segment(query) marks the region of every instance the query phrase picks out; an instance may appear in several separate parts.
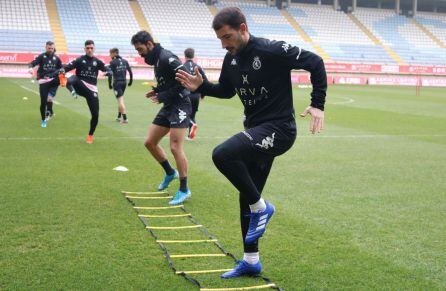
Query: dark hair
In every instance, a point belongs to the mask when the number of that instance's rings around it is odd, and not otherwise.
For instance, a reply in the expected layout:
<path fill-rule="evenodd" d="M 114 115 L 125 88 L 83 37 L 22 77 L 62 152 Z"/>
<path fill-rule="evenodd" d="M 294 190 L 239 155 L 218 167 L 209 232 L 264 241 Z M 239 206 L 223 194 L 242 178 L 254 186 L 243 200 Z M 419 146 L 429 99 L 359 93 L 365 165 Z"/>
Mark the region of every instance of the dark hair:
<path fill-rule="evenodd" d="M 193 48 L 187 48 L 184 52 L 185 57 L 191 59 L 195 58 L 194 57 L 195 52 Z"/>
<path fill-rule="evenodd" d="M 54 42 L 52 41 L 47 41 L 46 44 L 46 46 L 49 46 L 54 45 Z"/>
<path fill-rule="evenodd" d="M 231 28 L 235 29 L 239 29 L 241 24 L 243 23 L 247 24 L 246 22 L 246 18 L 239 8 L 237 7 L 226 7 L 219 11 L 216 15 L 213 20 L 212 26 L 214 30 L 218 30 L 224 26 L 225 25 L 229 25 Z"/>
<path fill-rule="evenodd" d="M 119 49 L 117 48 L 111 48 L 110 51 L 110 53 L 114 53 L 119 54 Z"/>
<path fill-rule="evenodd" d="M 91 44 L 94 45 L 94 41 L 92 40 L 86 40 L 84 46 L 91 45 Z"/>
<path fill-rule="evenodd" d="M 154 43 L 153 36 L 152 38 L 151 34 L 146 31 L 140 31 L 131 37 L 131 44 L 134 45 L 138 43 L 143 44 L 147 44 L 148 41 Z"/>

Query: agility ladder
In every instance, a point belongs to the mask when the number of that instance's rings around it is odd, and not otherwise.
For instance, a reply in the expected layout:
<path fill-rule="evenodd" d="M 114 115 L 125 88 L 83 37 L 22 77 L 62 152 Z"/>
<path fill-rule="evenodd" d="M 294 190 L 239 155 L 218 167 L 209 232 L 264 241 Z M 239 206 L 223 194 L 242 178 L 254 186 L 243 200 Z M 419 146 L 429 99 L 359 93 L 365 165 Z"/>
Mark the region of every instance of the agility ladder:
<path fill-rule="evenodd" d="M 168 206 L 138 206 L 134 200 L 144 200 L 148 201 L 155 200 L 166 200 L 172 198 L 167 191 L 147 192 L 137 192 L 121 191 L 125 198 L 131 203 L 139 218 L 163 251 L 170 268 L 173 270 L 176 275 L 180 275 L 200 288 L 200 291 L 235 290 L 252 290 L 272 288 L 278 290 L 283 290 L 269 279 L 261 275 L 255 276 L 264 280 L 266 284 L 254 286 L 227 288 L 206 288 L 195 278 L 191 275 L 195 274 L 218 273 L 229 271 L 230 269 L 200 270 L 183 270 L 179 271 L 175 266 L 172 259 L 179 258 L 214 257 L 223 257 L 228 256 L 236 262 L 237 260 L 233 254 L 226 251 L 218 241 L 215 236 L 209 233 L 206 228 L 195 220 L 191 213 L 187 212 L 184 205 Z M 170 254 L 166 245 L 169 244 L 189 244 L 192 243 L 212 243 L 219 249 L 221 253 L 203 254 Z M 200 230 L 205 237 L 204 239 L 184 240 L 164 240 L 160 239 L 153 230 L 166 230 L 195 229 Z M 184 226 L 153 226 L 148 223 L 148 218 L 173 218 L 176 217 L 183 217 L 188 218 L 192 225 Z M 175 208 L 181 210 L 181 214 L 141 214 L 141 210 L 166 210 Z"/>

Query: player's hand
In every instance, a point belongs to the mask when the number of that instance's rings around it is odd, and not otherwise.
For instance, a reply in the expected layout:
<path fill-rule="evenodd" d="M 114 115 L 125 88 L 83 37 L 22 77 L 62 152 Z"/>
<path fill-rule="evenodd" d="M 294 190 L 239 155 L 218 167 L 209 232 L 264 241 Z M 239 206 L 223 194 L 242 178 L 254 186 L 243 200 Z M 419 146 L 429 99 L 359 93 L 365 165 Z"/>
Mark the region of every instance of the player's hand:
<path fill-rule="evenodd" d="M 146 98 L 151 98 L 151 97 L 156 95 L 157 93 L 156 94 L 155 90 L 153 90 L 149 91 L 147 94 L 146 92 L 146 96 L 145 94 Z"/>
<path fill-rule="evenodd" d="M 114 88 L 113 87 L 112 85 L 109 85 L 109 88 L 110 90 Z"/>
<path fill-rule="evenodd" d="M 156 95 L 154 95 L 148 98 L 150 99 L 152 103 L 159 104 L 160 103 L 157 97 L 157 93 Z"/>
<path fill-rule="evenodd" d="M 203 78 L 198 69 L 198 67 L 195 67 L 194 72 L 195 70 L 195 76 L 188 73 L 182 70 L 178 70 L 176 74 L 176 80 L 181 83 L 182 86 L 188 89 L 193 92 L 195 92 L 203 83 Z"/>
<path fill-rule="evenodd" d="M 33 68 L 29 68 L 28 73 L 32 75 L 34 74 L 34 69 Z"/>
<path fill-rule="evenodd" d="M 321 130 L 323 130 L 324 124 L 324 111 L 320 110 L 320 109 L 309 106 L 299 115 L 302 117 L 306 117 L 309 113 L 311 116 L 310 126 L 309 128 L 310 132 L 315 133 L 320 133 Z"/>

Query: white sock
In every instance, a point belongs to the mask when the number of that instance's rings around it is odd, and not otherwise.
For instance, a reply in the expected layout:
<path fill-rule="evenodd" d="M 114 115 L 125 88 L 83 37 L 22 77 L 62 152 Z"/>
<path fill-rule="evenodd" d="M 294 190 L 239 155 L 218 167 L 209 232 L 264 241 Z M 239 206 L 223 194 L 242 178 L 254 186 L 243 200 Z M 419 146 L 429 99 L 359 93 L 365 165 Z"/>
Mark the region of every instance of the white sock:
<path fill-rule="evenodd" d="M 265 202 L 263 198 L 260 198 L 256 203 L 252 204 L 249 205 L 250 209 L 252 213 L 256 213 L 265 211 L 266 207 L 266 206 Z"/>
<path fill-rule="evenodd" d="M 259 252 L 255 252 L 257 253 L 244 253 L 243 260 L 250 264 L 255 264 L 259 262 Z"/>

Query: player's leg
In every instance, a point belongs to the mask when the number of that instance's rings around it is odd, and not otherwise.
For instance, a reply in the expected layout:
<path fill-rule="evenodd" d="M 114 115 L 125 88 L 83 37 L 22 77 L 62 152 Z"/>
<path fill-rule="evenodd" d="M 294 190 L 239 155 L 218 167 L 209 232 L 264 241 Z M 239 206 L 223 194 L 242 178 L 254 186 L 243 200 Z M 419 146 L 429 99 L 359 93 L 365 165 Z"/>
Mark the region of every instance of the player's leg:
<path fill-rule="evenodd" d="M 180 186 L 179 191 L 176 192 L 175 197 L 168 204 L 174 205 L 179 204 L 191 196 L 191 192 L 189 189 L 187 182 L 188 177 L 187 175 L 188 163 L 186 155 L 184 151 L 184 145 L 185 135 L 187 131 L 187 126 L 182 128 L 171 128 L 170 135 L 170 148 L 173 155 L 174 156 L 179 174 Z"/>
<path fill-rule="evenodd" d="M 47 113 L 47 118 L 50 118 L 54 116 L 53 105 L 55 97 L 57 92 L 58 86 L 58 84 L 50 87 L 48 94 L 47 101 L 47 110 L 46 115 Z"/>
<path fill-rule="evenodd" d="M 199 98 L 200 100 L 199 94 L 191 94 L 190 97 L 192 111 L 191 112 L 189 125 L 189 129 L 188 136 L 191 140 L 195 138 L 197 130 L 198 130 L 198 125 L 197 125 L 195 117 L 196 117 L 196 112 L 198 111 L 199 103 Z"/>
<path fill-rule="evenodd" d="M 85 96 L 91 115 L 90 123 L 90 127 L 87 139 L 87 143 L 92 143 L 93 141 L 93 136 L 95 132 L 98 123 L 99 117 L 99 100 L 98 96 L 96 92 L 93 92 L 87 89 L 89 91 L 88 92 Z"/>
<path fill-rule="evenodd" d="M 165 175 L 164 179 L 160 185 L 159 184 L 158 190 L 163 190 L 167 188 L 172 180 L 178 177 L 178 173 L 170 164 L 168 160 L 165 151 L 160 147 L 159 143 L 164 136 L 169 132 L 170 128 L 161 122 L 160 112 L 149 128 L 147 137 L 144 144 L 147 149 L 151 154 L 160 164 L 165 171 Z"/>
<path fill-rule="evenodd" d="M 48 84 L 41 84 L 39 85 L 40 101 L 40 106 L 39 108 L 41 116 L 41 127 L 44 128 L 46 127 L 46 113 L 47 101 L 47 97 L 49 89 L 47 85 Z"/>
<path fill-rule="evenodd" d="M 127 114 L 126 115 L 126 110 L 124 102 L 124 96 L 122 95 L 119 97 L 117 97 L 118 109 L 119 112 L 121 113 L 122 117 L 121 123 L 125 124 L 128 123 Z"/>
<path fill-rule="evenodd" d="M 67 82 L 66 87 L 67 89 L 73 97 L 77 97 L 78 92 L 75 90 L 79 90 L 81 87 L 81 83 L 78 77 L 74 75 L 73 75 L 68 78 L 67 77 Z"/>
<path fill-rule="evenodd" d="M 242 237 L 244 248 L 244 252 L 243 261 L 240 263 L 232 270 L 223 274 L 221 278 L 232 278 L 247 275 L 254 275 L 260 273 L 262 269 L 262 266 L 260 262 L 258 244 L 258 239 L 254 240 L 253 242 L 247 243 L 245 239 L 249 229 L 251 218 L 251 208 L 247 198 L 246 200 L 247 195 L 240 193 L 239 199 L 240 203 L 240 217 Z M 274 158 L 263 154 L 258 155 L 253 153 L 252 161 L 247 163 L 250 175 L 257 189 L 260 193 L 262 192 L 271 169 Z"/>

